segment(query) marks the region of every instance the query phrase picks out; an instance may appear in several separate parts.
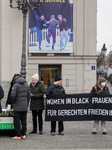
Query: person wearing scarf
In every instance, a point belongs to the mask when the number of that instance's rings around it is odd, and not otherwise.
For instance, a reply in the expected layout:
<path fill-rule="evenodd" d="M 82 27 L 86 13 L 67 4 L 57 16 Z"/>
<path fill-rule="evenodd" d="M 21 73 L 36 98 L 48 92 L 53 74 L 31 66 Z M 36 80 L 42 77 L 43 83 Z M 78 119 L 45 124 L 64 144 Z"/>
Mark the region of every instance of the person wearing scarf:
<path fill-rule="evenodd" d="M 102 95 L 109 95 L 110 93 L 108 88 L 106 84 L 106 79 L 104 77 L 100 77 L 99 80 L 98 84 L 97 84 L 92 88 L 91 93 L 95 93 L 99 95 L 99 94 Z M 99 120 L 95 120 L 97 121 L 94 121 L 93 130 L 92 129 L 92 134 L 96 134 L 98 130 L 99 126 Z M 106 121 L 101 121 L 101 126 L 102 134 L 106 135 L 107 134 L 106 129 Z"/>
<path fill-rule="evenodd" d="M 32 82 L 30 83 L 31 97 L 30 110 L 32 111 L 33 123 L 33 130 L 28 134 L 32 134 L 37 133 L 37 116 L 38 116 L 39 132 L 40 135 L 43 134 L 43 122 L 42 115 L 44 108 L 44 100 L 43 96 L 45 93 L 45 88 L 43 83 L 39 81 L 39 77 L 37 72 L 36 75 L 35 73 L 32 77 Z"/>

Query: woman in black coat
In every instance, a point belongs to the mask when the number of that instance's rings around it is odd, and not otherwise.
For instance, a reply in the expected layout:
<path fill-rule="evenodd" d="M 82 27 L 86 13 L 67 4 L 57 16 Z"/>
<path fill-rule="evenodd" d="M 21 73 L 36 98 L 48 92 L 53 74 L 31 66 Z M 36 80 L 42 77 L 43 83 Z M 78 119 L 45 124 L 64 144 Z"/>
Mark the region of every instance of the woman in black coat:
<path fill-rule="evenodd" d="M 50 85 L 46 93 L 46 96 L 50 96 L 59 95 L 65 94 L 65 91 L 63 87 L 62 86 L 62 79 L 57 75 L 55 79 L 55 82 Z M 64 131 L 63 121 L 62 123 L 62 121 L 58 121 L 58 129 L 59 135 L 64 135 L 63 131 Z M 51 135 L 55 135 L 56 127 L 56 121 L 51 121 Z"/>
<path fill-rule="evenodd" d="M 10 86 L 8 94 L 6 103 L 6 107 L 9 105 L 11 105 L 11 109 L 12 108 L 12 104 L 11 95 L 11 91 L 13 86 L 15 82 L 14 83 L 14 79 L 17 75 L 16 73 L 13 77 L 11 83 L 10 81 Z"/>
<path fill-rule="evenodd" d="M 4 96 L 4 92 L 2 86 L 0 84 L 0 112 L 2 112 L 1 100 Z"/>

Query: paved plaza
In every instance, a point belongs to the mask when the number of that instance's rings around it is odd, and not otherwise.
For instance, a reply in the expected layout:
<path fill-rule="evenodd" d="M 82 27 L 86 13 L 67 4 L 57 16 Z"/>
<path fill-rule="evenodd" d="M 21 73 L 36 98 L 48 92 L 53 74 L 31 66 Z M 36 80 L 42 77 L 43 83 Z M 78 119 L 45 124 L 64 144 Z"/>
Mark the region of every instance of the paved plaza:
<path fill-rule="evenodd" d="M 25 140 L 12 140 L 11 137 L 5 136 L 1 136 L 0 141 L 0 150 L 10 150 L 15 149 L 13 150 L 20 149 L 18 150 L 27 149 L 40 149 L 42 150 L 47 149 L 54 150 L 52 149 L 59 150 L 64 149 L 68 150 L 73 149 L 77 150 L 80 149 L 103 149 L 112 149 L 112 122 L 107 122 L 107 135 L 102 135 L 100 128 L 99 127 L 99 131 L 96 135 L 92 135 L 92 131 L 93 121 L 82 121 L 64 122 L 64 136 L 58 135 L 58 133 L 57 131 L 55 136 L 51 136 L 50 133 L 50 122 L 45 122 L 44 120 L 44 125 L 43 130 L 44 134 L 42 135 L 36 134 L 30 135 L 29 133 L 32 129 L 32 117 L 31 113 L 32 112 L 28 113 L 27 124 L 27 139 Z M 112 95 L 112 87 L 109 87 L 111 93 Z M 43 119 L 44 117 L 45 113 L 44 115 L 43 113 Z"/>

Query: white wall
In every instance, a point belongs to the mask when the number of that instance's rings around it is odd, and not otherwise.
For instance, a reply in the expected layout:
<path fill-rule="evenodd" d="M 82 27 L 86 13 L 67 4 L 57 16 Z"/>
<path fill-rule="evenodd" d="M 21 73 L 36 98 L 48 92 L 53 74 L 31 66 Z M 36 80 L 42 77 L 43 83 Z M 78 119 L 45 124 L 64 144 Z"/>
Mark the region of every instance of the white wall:
<path fill-rule="evenodd" d="M 0 81 L 4 82 L 9 81 L 10 81 L 13 75 L 13 74 L 21 72 L 20 71 L 20 64 L 22 48 L 22 12 L 17 9 L 11 9 L 9 6 L 9 1 L 7 0 L 0 0 L 1 4 L 0 7 L 1 7 L 0 11 L 1 10 L 0 18 L 1 22 L 0 28 L 1 34 L 0 33 L 1 43 L 1 47 L 0 49 L 1 53 L 0 58 L 1 56 L 0 62 L 1 60 L 1 70 L 0 74 L 1 76 Z"/>
<path fill-rule="evenodd" d="M 1 80 L 1 68 L 2 66 L 1 64 L 2 60 L 1 62 L 2 49 L 2 21 L 0 21 L 0 82 Z M 2 1 L 0 1 L 0 18 L 2 17 Z M 2 19 L 0 19 L 0 20 L 1 20 Z"/>
<path fill-rule="evenodd" d="M 76 58 L 75 58 L 77 61 L 77 78 L 76 91 L 79 92 L 88 92 L 90 91 L 92 86 L 96 83 L 96 70 L 92 71 L 91 66 L 95 66 L 96 68 L 96 33 L 97 33 L 96 29 L 97 19 L 96 20 L 97 14 L 97 0 L 75 0 L 74 3 L 75 4 L 74 9 L 75 9 L 74 12 L 75 15 L 74 20 L 74 51 Z"/>

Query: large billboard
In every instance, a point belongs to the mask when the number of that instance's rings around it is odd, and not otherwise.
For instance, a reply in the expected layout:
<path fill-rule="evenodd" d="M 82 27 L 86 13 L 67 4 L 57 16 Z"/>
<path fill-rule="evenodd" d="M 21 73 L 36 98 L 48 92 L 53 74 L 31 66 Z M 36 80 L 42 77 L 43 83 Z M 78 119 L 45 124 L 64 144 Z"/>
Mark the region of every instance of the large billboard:
<path fill-rule="evenodd" d="M 73 51 L 73 1 L 71 0 L 40 0 L 40 7 L 29 11 L 29 52 L 32 53 L 72 53 Z"/>

